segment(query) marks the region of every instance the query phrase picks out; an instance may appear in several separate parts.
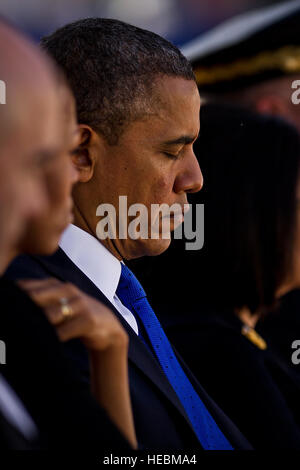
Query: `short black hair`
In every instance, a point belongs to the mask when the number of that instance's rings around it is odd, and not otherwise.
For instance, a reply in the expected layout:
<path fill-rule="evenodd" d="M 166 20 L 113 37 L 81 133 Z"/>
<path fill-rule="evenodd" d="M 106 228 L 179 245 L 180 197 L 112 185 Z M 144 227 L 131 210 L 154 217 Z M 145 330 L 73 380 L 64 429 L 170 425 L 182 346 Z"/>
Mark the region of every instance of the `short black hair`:
<path fill-rule="evenodd" d="M 86 18 L 64 26 L 42 40 L 41 45 L 64 70 L 76 99 L 78 122 L 90 126 L 105 137 L 108 142 L 112 144 L 117 143 L 118 139 L 126 125 L 151 111 L 155 80 L 162 75 L 180 77 L 189 80 L 195 80 L 191 66 L 176 46 L 154 33 L 125 23 L 114 19 Z"/>

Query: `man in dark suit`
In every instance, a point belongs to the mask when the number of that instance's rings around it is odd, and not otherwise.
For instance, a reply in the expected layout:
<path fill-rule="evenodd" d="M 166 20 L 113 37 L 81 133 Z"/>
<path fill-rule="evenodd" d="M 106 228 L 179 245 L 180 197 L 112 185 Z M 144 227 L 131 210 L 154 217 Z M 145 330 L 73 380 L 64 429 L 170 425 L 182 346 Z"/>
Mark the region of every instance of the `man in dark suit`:
<path fill-rule="evenodd" d="M 72 157 L 79 174 L 79 181 L 74 190 L 74 224 L 69 226 L 61 240 L 59 249 L 53 256 L 36 256 L 36 252 L 52 253 L 52 238 L 57 236 L 52 218 L 34 226 L 23 242 L 22 250 L 34 255 L 19 257 L 6 274 L 13 279 L 29 278 L 42 279 L 50 276 L 76 285 L 84 292 L 110 306 L 129 335 L 129 369 L 131 396 L 138 442 L 141 448 L 178 448 L 230 449 L 248 448 L 248 444 L 234 426 L 208 396 L 170 345 L 138 282 L 123 261 L 148 255 L 157 255 L 168 249 L 171 236 L 163 237 L 162 214 L 156 211 L 156 236 L 149 236 L 149 228 L 145 236 L 129 236 L 132 219 L 119 196 L 125 196 L 128 207 L 138 203 L 150 212 L 154 204 L 177 204 L 177 213 L 170 217 L 170 229 L 174 230 L 182 220 L 188 193 L 200 190 L 203 182 L 201 172 L 192 146 L 198 135 L 200 99 L 194 77 L 189 64 L 176 47 L 154 34 L 115 20 L 87 19 L 65 26 L 41 42 L 43 46 L 64 70 L 75 95 L 81 138 L 78 150 Z M 66 344 L 67 351 L 81 371 L 84 383 L 89 381 L 87 354 L 81 343 Z M 45 300 L 52 288 L 46 279 L 44 283 L 27 283 L 28 290 L 46 309 L 52 307 Z M 66 301 L 71 312 L 73 308 L 72 297 Z M 106 211 L 110 211 L 111 218 L 104 217 Z"/>

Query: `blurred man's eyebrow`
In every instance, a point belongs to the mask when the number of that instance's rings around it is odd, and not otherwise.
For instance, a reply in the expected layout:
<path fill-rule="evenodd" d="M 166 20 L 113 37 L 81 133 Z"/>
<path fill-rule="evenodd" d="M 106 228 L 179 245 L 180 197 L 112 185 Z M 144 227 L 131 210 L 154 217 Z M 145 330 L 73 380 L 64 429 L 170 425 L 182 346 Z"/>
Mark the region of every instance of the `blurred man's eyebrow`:
<path fill-rule="evenodd" d="M 46 149 L 38 150 L 33 156 L 34 158 L 42 163 L 42 162 L 46 162 L 49 160 L 53 159 L 57 155 L 59 151 L 57 148 L 52 148 L 54 149 Z"/>
<path fill-rule="evenodd" d="M 182 144 L 184 145 L 193 143 L 198 137 L 198 135 L 194 136 L 182 136 L 176 139 L 164 142 L 164 145 L 177 145 Z"/>

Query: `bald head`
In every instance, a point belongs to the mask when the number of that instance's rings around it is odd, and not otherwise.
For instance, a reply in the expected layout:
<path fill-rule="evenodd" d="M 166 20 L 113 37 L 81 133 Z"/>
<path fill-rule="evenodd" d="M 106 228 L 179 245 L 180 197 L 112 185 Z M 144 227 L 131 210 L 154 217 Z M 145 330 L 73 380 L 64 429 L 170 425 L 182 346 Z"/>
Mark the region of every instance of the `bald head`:
<path fill-rule="evenodd" d="M 28 110 L 35 104 L 40 102 L 41 108 L 44 103 L 43 96 L 46 90 L 54 96 L 55 92 L 55 70 L 53 65 L 38 48 L 16 31 L 9 26 L 0 22 L 0 79 L 6 84 L 6 105 L 0 106 L 0 147 L 3 138 L 13 131 L 18 123 L 22 124 L 25 118 L 28 119 Z"/>
<path fill-rule="evenodd" d="M 44 187 L 42 170 L 44 165 L 57 151 L 59 131 L 59 117 L 60 113 L 56 85 L 57 87 L 56 73 L 54 67 L 38 48 L 11 27 L 0 22 L 0 79 L 6 84 L 6 104 L 0 104 L 0 270 L 2 269 L 4 256 L 13 249 L 30 217 L 42 211 L 47 209 L 47 200 Z"/>

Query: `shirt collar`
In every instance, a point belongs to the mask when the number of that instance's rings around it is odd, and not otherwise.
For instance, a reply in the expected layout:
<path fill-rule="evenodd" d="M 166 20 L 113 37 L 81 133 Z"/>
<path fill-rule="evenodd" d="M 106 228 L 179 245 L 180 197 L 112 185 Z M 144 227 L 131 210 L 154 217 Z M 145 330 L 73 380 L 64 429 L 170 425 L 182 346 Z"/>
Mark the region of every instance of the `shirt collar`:
<path fill-rule="evenodd" d="M 118 286 L 121 274 L 121 263 L 116 257 L 109 252 L 99 240 L 87 232 L 72 224 L 70 224 L 63 234 L 59 244 L 60 247 L 65 253 L 84 274 L 95 284 L 110 301 L 112 301 Z"/>

